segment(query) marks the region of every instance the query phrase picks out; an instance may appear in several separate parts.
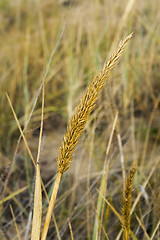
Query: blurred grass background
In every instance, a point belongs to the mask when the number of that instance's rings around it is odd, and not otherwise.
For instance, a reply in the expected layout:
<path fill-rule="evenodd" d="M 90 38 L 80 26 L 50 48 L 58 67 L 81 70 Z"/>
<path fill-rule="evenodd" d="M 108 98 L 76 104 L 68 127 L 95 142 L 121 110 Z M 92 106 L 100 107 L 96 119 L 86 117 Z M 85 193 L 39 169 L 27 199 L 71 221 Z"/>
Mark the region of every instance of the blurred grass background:
<path fill-rule="evenodd" d="M 45 97 L 44 134 L 41 155 L 41 174 L 49 192 L 56 172 L 56 159 L 59 147 L 69 119 L 88 84 L 99 70 L 112 51 L 122 38 L 133 31 L 134 35 L 123 55 L 120 62 L 113 72 L 103 91 L 76 150 L 74 160 L 68 172 L 64 175 L 55 211 L 59 231 L 62 239 L 70 239 L 67 217 L 70 219 L 75 239 L 91 239 L 95 214 L 92 204 L 92 199 L 96 203 L 98 194 L 96 190 L 99 186 L 101 178 L 106 149 L 116 111 L 120 112 L 118 119 L 126 168 L 128 171 L 134 160 L 139 165 L 135 180 L 134 199 L 141 190 L 143 193 L 135 211 L 143 223 L 148 234 L 152 234 L 159 219 L 160 183 L 160 167 L 156 168 L 145 190 L 141 187 L 148 176 L 152 168 L 159 157 L 160 149 L 160 80 L 160 39 L 159 35 L 160 27 L 159 1 L 144 0 L 140 1 L 132 0 L 81 1 L 77 0 L 70 1 L 61 0 L 53 1 L 49 0 L 25 1 L 0 0 L 0 7 L 0 127 L 0 166 L 2 199 L 24 186 L 29 187 L 26 191 L 0 205 L 2 213 L 0 219 L 2 239 L 16 239 L 16 233 L 9 207 L 12 203 L 17 222 L 23 237 L 26 232 L 26 225 L 32 205 L 32 197 L 34 178 L 34 169 L 26 151 L 23 141 L 21 141 L 13 163 L 13 158 L 19 135 L 19 131 L 6 98 L 6 91 L 10 97 L 22 127 L 25 126 L 38 90 L 40 86 L 42 77 L 53 50 L 58 42 L 58 46 L 53 56 L 45 82 Z M 123 183 L 117 139 L 115 133 L 109 156 L 110 165 L 106 197 L 111 200 L 117 210 L 121 212 L 121 204 Z M 39 97 L 37 104 L 27 128 L 25 135 L 34 156 L 36 156 L 41 114 L 41 97 Z M 106 205 L 103 223 L 110 239 L 115 239 L 122 226 Z M 147 239 L 134 214 L 130 227 L 139 239 Z M 48 239 L 57 239 L 57 234 L 53 223 L 50 228 Z M 92 198 L 88 193 L 87 187 L 90 187 Z M 44 199 L 44 214 L 47 203 Z M 11 176 L 6 181 L 9 171 Z M 7 181 L 7 189 L 3 189 Z M 159 239 L 158 234 L 154 239 Z M 100 239 L 106 239 L 102 235 Z"/>

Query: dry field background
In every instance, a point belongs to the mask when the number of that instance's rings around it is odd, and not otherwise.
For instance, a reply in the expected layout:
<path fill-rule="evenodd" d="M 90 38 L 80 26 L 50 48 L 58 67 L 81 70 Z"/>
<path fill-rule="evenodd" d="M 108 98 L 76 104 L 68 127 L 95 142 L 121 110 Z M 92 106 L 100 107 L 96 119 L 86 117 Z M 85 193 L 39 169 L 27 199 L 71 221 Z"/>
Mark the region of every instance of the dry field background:
<path fill-rule="evenodd" d="M 40 161 L 41 176 L 45 184 L 49 197 L 53 187 L 57 169 L 56 159 L 58 155 L 58 151 L 70 117 L 88 85 L 119 42 L 125 36 L 134 31 L 134 33 L 118 64 L 114 69 L 99 98 L 76 148 L 71 166 L 68 171 L 64 173 L 58 194 L 54 211 L 56 222 L 51 221 L 47 239 L 71 239 L 71 235 L 68 220 L 69 219 L 73 233 L 74 239 L 106 239 L 104 231 L 108 234 L 109 239 L 122 239 L 121 231 L 122 227 L 120 221 L 105 201 L 101 199 L 102 208 L 98 191 L 102 185 L 104 170 L 106 175 L 106 185 L 103 193 L 106 198 L 121 215 L 124 180 L 121 163 L 124 158 L 126 174 L 130 169 L 134 161 L 138 165 L 134 180 L 133 189 L 132 206 L 135 205 L 131 218 L 131 229 L 137 239 L 160 239 L 160 234 L 158 230 L 160 221 L 160 94 L 160 0 L 144 0 L 140 1 L 132 0 L 95 0 L 91 1 L 79 0 L 68 1 L 62 0 L 53 1 L 49 0 L 14 0 L 0 0 L 0 7 L 0 168 L 0 212 L 0 239 L 25 239 L 30 239 L 31 225 L 31 215 L 33 208 L 33 193 L 35 177 L 35 170 L 22 139 L 17 146 L 20 134 L 6 96 L 8 93 L 22 128 L 27 124 L 25 136 L 34 157 L 37 153 L 41 114 L 41 94 L 38 98 L 37 103 L 31 117 L 29 118 L 34 103 L 41 84 L 41 79 L 45 74 L 45 96 L 44 125 Z M 119 116 L 117 122 L 122 145 L 120 147 L 117 137 L 117 131 L 114 132 L 109 152 L 106 157 L 106 151 L 117 111 Z M 43 223 L 46 214 L 47 202 L 43 193 Z M 97 214 L 99 214 L 98 228 L 96 228 Z M 19 238 L 15 225 L 15 221 L 19 230 Z M 94 234 L 98 230 L 98 237 Z M 14 221 L 13 212 L 16 220 Z"/>

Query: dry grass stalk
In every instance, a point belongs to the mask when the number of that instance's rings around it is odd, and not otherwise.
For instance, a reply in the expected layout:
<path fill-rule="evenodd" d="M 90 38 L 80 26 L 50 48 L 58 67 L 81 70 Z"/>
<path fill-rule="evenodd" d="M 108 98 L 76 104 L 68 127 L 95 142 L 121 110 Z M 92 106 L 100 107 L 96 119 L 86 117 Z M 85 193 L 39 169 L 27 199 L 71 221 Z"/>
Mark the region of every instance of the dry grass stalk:
<path fill-rule="evenodd" d="M 133 187 L 133 183 L 134 177 L 136 170 L 135 164 L 134 164 L 131 169 L 129 173 L 128 178 L 126 180 L 125 187 L 123 195 L 123 199 L 122 212 L 122 224 L 124 231 L 124 240 L 129 240 L 130 223 L 131 206 L 131 202 Z"/>
<path fill-rule="evenodd" d="M 17 236 L 18 239 L 21 240 L 21 239 L 19 231 L 16 221 L 16 220 L 13 210 L 12 205 L 10 205 L 10 208 L 13 219 L 15 225 Z"/>
<path fill-rule="evenodd" d="M 53 190 L 49 204 L 46 217 L 42 233 L 41 240 L 45 240 L 46 239 L 48 230 L 51 217 L 54 205 L 56 198 L 60 183 L 62 175 L 61 173 L 58 173 L 54 186 Z"/>
<path fill-rule="evenodd" d="M 75 114 L 71 118 L 63 141 L 59 151 L 59 156 L 57 160 L 58 169 L 58 173 L 57 177 L 52 194 L 47 213 L 43 229 L 42 234 L 41 240 L 45 240 L 47 235 L 49 225 L 51 216 L 59 186 L 62 175 L 69 167 L 72 160 L 72 156 L 80 136 L 83 131 L 90 114 L 93 109 L 98 98 L 98 96 L 104 85 L 106 81 L 109 77 L 112 69 L 117 63 L 127 44 L 127 43 L 132 36 L 130 33 L 123 41 L 121 41 L 118 47 L 111 56 L 109 61 L 106 61 L 101 71 L 95 77 L 82 98 L 79 104 L 75 110 Z"/>
<path fill-rule="evenodd" d="M 39 240 L 40 238 L 41 225 L 42 211 L 42 199 L 41 186 L 41 182 L 40 169 L 39 164 L 37 164 L 36 173 L 35 189 L 34 198 L 34 203 L 33 216 L 32 225 L 31 240 Z"/>
<path fill-rule="evenodd" d="M 75 240 L 74 239 L 72 228 L 71 223 L 68 217 L 68 223 L 70 231 L 71 239 L 71 240 Z"/>
<path fill-rule="evenodd" d="M 42 105 L 41 122 L 41 126 L 40 130 L 39 141 L 37 157 L 36 174 L 35 188 L 34 199 L 34 205 L 33 218 L 32 225 L 31 240 L 39 240 L 40 238 L 41 227 L 42 209 L 42 201 L 41 184 L 41 179 L 39 163 L 41 146 L 42 140 L 43 125 L 44 111 L 44 78 L 43 76 L 42 83 Z"/>

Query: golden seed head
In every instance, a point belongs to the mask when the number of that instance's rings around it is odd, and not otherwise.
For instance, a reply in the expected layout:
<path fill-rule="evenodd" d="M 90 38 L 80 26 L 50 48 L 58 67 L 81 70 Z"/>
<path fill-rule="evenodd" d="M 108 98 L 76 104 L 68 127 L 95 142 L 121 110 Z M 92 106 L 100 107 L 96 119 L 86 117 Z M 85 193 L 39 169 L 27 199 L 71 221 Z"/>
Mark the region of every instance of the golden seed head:
<path fill-rule="evenodd" d="M 128 40 L 132 37 L 132 33 L 123 40 L 124 41 L 121 41 L 118 47 L 111 56 L 109 61 L 104 63 L 104 65 L 101 71 L 95 77 L 89 86 L 86 92 L 80 101 L 80 102 L 76 108 L 75 111 L 74 115 L 70 119 L 66 134 L 65 135 L 61 146 L 59 150 L 59 155 L 57 161 L 58 168 L 58 172 L 64 173 L 69 167 L 72 160 L 72 156 L 76 146 L 79 138 L 84 129 L 86 123 L 88 119 L 90 114 L 93 109 L 98 98 L 98 96 L 106 81 L 109 78 L 111 71 L 118 61 L 127 44 Z"/>
<path fill-rule="evenodd" d="M 122 224 L 124 229 L 128 229 L 129 232 L 130 226 L 130 216 L 131 202 L 133 187 L 134 176 L 136 172 L 136 170 L 135 165 L 133 165 L 129 173 L 128 177 L 126 181 L 123 197 L 122 214 L 123 220 L 123 224 Z"/>

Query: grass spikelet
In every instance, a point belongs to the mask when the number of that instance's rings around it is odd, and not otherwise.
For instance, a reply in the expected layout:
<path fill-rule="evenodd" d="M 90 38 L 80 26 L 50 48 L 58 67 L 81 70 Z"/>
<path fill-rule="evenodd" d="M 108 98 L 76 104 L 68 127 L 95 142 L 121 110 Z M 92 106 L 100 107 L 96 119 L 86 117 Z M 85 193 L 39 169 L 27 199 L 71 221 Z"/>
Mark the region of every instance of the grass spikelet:
<path fill-rule="evenodd" d="M 92 82 L 89 86 L 85 94 L 76 108 L 75 113 L 71 118 L 65 135 L 61 146 L 59 152 L 59 156 L 57 160 L 58 168 L 58 172 L 62 173 L 63 174 L 69 167 L 72 160 L 72 156 L 76 145 L 77 145 L 79 137 L 83 131 L 90 114 L 93 109 L 98 98 L 98 96 L 106 81 L 109 78 L 111 71 L 118 61 L 127 44 L 128 40 L 132 37 L 132 34 L 130 34 L 122 41 L 120 43 L 118 47 L 111 56 L 109 61 L 106 61 L 101 71 L 95 77 Z"/>
<path fill-rule="evenodd" d="M 136 170 L 135 164 L 134 164 L 131 169 L 129 173 L 128 178 L 126 180 L 125 187 L 123 195 L 123 199 L 122 212 L 122 224 L 124 231 L 124 240 L 128 240 L 129 238 L 130 222 L 131 203 L 132 194 L 133 188 L 133 183 L 134 177 Z"/>

